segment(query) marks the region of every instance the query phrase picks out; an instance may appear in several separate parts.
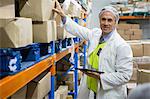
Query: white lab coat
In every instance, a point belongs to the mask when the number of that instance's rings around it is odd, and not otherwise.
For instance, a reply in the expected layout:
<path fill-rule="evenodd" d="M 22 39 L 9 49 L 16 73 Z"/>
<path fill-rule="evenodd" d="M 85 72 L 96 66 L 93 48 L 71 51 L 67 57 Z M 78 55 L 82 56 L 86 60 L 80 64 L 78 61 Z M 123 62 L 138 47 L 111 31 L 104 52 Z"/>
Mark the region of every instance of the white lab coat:
<path fill-rule="evenodd" d="M 101 79 L 101 81 L 99 81 L 97 96 L 97 99 L 125 99 L 127 98 L 126 83 L 130 80 L 132 73 L 133 64 L 132 60 L 133 54 L 132 56 L 132 51 L 130 47 L 120 36 L 117 32 L 118 31 L 114 30 L 112 35 L 107 42 L 106 46 L 103 49 L 100 54 L 99 63 L 99 71 L 102 71 L 106 73 L 100 75 Z M 88 53 L 88 57 L 91 53 L 97 46 L 102 33 L 100 29 L 99 28 L 95 28 L 91 30 L 81 26 L 77 24 L 68 17 L 66 18 L 66 22 L 64 26 L 66 30 L 70 33 L 83 39 L 88 40 L 90 44 L 89 46 Z M 78 95 L 78 99 L 89 99 L 89 91 L 86 84 L 86 76 L 85 74 L 82 78 L 80 87 Z"/>

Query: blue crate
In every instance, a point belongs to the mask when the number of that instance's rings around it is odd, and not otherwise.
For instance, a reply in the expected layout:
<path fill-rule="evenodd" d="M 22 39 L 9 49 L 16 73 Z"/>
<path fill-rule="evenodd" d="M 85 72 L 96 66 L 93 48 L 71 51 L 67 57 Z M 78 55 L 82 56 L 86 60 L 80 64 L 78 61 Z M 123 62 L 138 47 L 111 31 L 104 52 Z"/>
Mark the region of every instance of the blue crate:
<path fill-rule="evenodd" d="M 54 41 L 49 42 L 51 43 L 40 43 L 40 56 L 51 55 L 54 53 Z"/>
<path fill-rule="evenodd" d="M 59 40 L 55 41 L 55 53 L 56 53 L 62 50 L 62 40 Z"/>
<path fill-rule="evenodd" d="M 22 58 L 22 62 L 33 61 L 38 61 L 40 57 L 40 51 L 39 44 L 38 43 L 34 43 L 25 47 L 18 48 L 14 48 L 13 50 L 18 51 L 20 51 Z"/>
<path fill-rule="evenodd" d="M 67 46 L 71 46 L 72 42 L 72 38 L 68 38 L 67 42 Z"/>
<path fill-rule="evenodd" d="M 67 40 L 69 39 L 65 38 L 66 39 L 62 40 L 62 48 L 66 48 L 67 46 Z"/>
<path fill-rule="evenodd" d="M 79 43 L 80 42 L 80 38 L 76 37 L 74 39 L 73 37 L 74 43 Z"/>
<path fill-rule="evenodd" d="M 143 17 L 148 15 L 148 12 L 133 12 L 133 14 L 131 15 L 136 16 L 143 16 Z"/>
<path fill-rule="evenodd" d="M 22 60 L 21 55 L 19 51 L 15 51 L 9 48 L 7 49 L 0 49 L 0 78 L 4 77 L 5 76 L 9 75 L 9 73 L 12 73 L 17 71 L 21 69 L 21 58 Z"/>

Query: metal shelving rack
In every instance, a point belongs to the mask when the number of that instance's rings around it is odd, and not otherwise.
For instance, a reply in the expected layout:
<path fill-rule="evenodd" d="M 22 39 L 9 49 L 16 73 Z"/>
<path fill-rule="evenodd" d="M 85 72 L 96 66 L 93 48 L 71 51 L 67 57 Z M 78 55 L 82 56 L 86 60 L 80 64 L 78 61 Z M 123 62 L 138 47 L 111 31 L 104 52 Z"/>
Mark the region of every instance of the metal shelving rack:
<path fill-rule="evenodd" d="M 65 48 L 67 49 L 61 52 L 55 53 L 54 55 L 50 56 L 43 60 L 28 68 L 14 75 L 10 76 L 8 76 L 0 80 L 0 90 L 1 88 L 0 95 L 0 99 L 5 99 L 13 94 L 32 80 L 39 75 L 44 71 L 50 68 L 51 76 L 51 90 L 49 96 L 50 99 L 54 99 L 54 95 L 55 87 L 54 89 L 55 83 L 54 84 L 56 71 L 55 66 L 55 62 L 59 61 L 62 58 L 68 54 L 72 52 L 71 51 L 74 49 L 71 47 L 69 48 Z M 74 66 L 77 67 L 78 61 L 78 49 L 80 45 L 80 43 L 76 43 L 75 46 L 75 62 Z M 76 80 L 75 88 L 75 92 L 74 95 L 75 95 L 74 99 L 78 98 L 77 97 L 78 84 Z M 78 78 L 77 70 L 75 70 L 75 80 L 79 79 Z"/>

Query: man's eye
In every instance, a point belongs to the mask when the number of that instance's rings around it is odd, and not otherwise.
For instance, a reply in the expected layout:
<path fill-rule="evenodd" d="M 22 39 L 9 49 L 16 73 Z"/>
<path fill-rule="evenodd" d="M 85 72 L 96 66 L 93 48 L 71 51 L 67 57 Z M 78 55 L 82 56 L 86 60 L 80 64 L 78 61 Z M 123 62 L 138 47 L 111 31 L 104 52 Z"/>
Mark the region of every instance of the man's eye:
<path fill-rule="evenodd" d="M 108 22 L 112 22 L 112 19 L 108 19 Z"/>
<path fill-rule="evenodd" d="M 101 19 L 104 21 L 107 19 L 103 18 Z"/>

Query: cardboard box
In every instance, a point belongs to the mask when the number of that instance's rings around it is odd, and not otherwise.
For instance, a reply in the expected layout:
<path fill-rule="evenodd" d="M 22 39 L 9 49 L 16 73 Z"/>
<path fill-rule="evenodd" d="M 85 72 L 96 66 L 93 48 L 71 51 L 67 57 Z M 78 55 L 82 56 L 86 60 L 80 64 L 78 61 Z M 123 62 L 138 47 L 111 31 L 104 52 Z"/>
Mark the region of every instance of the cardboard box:
<path fill-rule="evenodd" d="M 139 57 L 143 56 L 143 48 L 142 43 L 129 43 L 131 46 L 133 53 L 134 58 L 135 57 Z"/>
<path fill-rule="evenodd" d="M 57 92 L 56 90 L 54 94 L 54 99 L 60 99 L 60 96 Z"/>
<path fill-rule="evenodd" d="M 66 99 L 66 98 L 68 94 L 68 86 L 62 85 L 61 86 L 60 85 L 58 89 L 57 89 L 55 93 L 57 93 L 55 95 L 55 99 Z"/>
<path fill-rule="evenodd" d="M 131 36 L 131 40 L 138 40 L 142 39 L 142 30 L 138 29 L 130 29 L 131 33 L 132 32 Z"/>
<path fill-rule="evenodd" d="M 51 76 L 50 72 L 46 74 L 46 75 L 44 74 L 46 73 L 42 74 L 29 83 L 28 82 L 27 89 L 27 99 L 43 99 L 49 92 L 51 88 L 50 82 L 50 78 Z"/>
<path fill-rule="evenodd" d="M 50 21 L 46 21 L 39 23 L 38 22 L 33 24 L 33 34 L 34 42 L 46 43 L 50 43 L 50 41 L 58 40 L 57 39 L 57 34 L 56 25 L 56 21 L 52 20 L 48 20 Z"/>
<path fill-rule="evenodd" d="M 65 71 L 57 71 L 57 74 L 58 78 L 57 76 L 58 81 L 72 81 L 73 83 L 74 79 L 74 71 L 70 71 L 67 75 L 63 75 L 67 72 Z M 82 76 L 82 72 L 80 71 L 78 71 L 78 80 L 80 80 Z"/>
<path fill-rule="evenodd" d="M 12 95 L 10 99 L 26 99 L 27 86 L 25 86 L 19 90 L 14 94 Z"/>
<path fill-rule="evenodd" d="M 138 80 L 137 78 L 138 84 L 149 83 L 150 83 L 150 70 L 147 70 L 142 69 L 138 70 Z"/>
<path fill-rule="evenodd" d="M 10 19 L 11 18 L 5 19 L 0 19 L 0 36 L 1 34 L 0 39 L 3 41 L 1 42 L 0 43 L 0 48 L 6 48 L 10 47 L 13 48 L 22 47 L 32 43 L 33 42 L 32 29 L 32 20 L 29 18 L 24 18 L 18 17 L 20 18 Z"/>
<path fill-rule="evenodd" d="M 150 56 L 144 56 L 142 57 L 133 57 L 133 62 L 134 60 L 137 64 L 140 63 L 149 63 L 150 61 Z"/>
<path fill-rule="evenodd" d="M 65 39 L 66 37 L 66 30 L 63 28 L 65 27 L 57 26 L 57 39 Z"/>
<path fill-rule="evenodd" d="M 0 11 L 1 15 L 0 13 L 0 18 L 15 18 L 15 5 L 14 0 L 0 0 Z"/>
<path fill-rule="evenodd" d="M 50 19 L 53 15 L 52 10 L 53 7 L 54 9 L 55 1 L 56 0 L 28 0 L 28 1 L 24 6 L 20 12 L 20 15 L 24 17 L 28 17 L 33 19 L 31 20 L 38 21 L 46 21 Z"/>
<path fill-rule="evenodd" d="M 69 92 L 70 91 L 74 90 L 74 82 L 72 81 L 65 81 L 65 85 L 69 86 L 68 87 Z"/>
<path fill-rule="evenodd" d="M 138 63 L 138 68 L 141 69 L 150 70 L 150 60 L 149 63 Z"/>
<path fill-rule="evenodd" d="M 119 33 L 121 37 L 125 40 L 130 40 L 131 35 L 129 34 L 125 34 L 125 31 L 124 33 L 122 32 Z"/>
<path fill-rule="evenodd" d="M 143 44 L 144 56 L 150 56 L 150 42 L 142 42 Z"/>
<path fill-rule="evenodd" d="M 73 96 L 72 95 L 68 95 L 66 99 L 73 99 Z"/>
<path fill-rule="evenodd" d="M 47 95 L 42 99 L 49 99 L 49 95 Z"/>
<path fill-rule="evenodd" d="M 58 81 L 74 81 L 74 72 L 70 71 L 67 75 L 63 75 L 67 72 L 65 71 L 58 71 L 57 74 L 58 78 L 57 76 Z"/>
<path fill-rule="evenodd" d="M 71 1 L 67 12 L 65 13 L 70 15 L 73 16 L 74 16 L 74 12 L 76 8 L 76 7 Z"/>
<path fill-rule="evenodd" d="M 133 29 L 139 29 L 140 27 L 140 25 L 138 24 L 132 24 L 131 27 Z"/>
<path fill-rule="evenodd" d="M 130 24 L 126 24 L 124 23 L 122 24 L 118 24 L 117 29 L 126 30 L 127 30 L 131 29 L 131 25 Z"/>
<path fill-rule="evenodd" d="M 131 43 L 142 43 L 141 40 L 128 40 L 130 41 L 125 41 L 130 44 Z"/>

